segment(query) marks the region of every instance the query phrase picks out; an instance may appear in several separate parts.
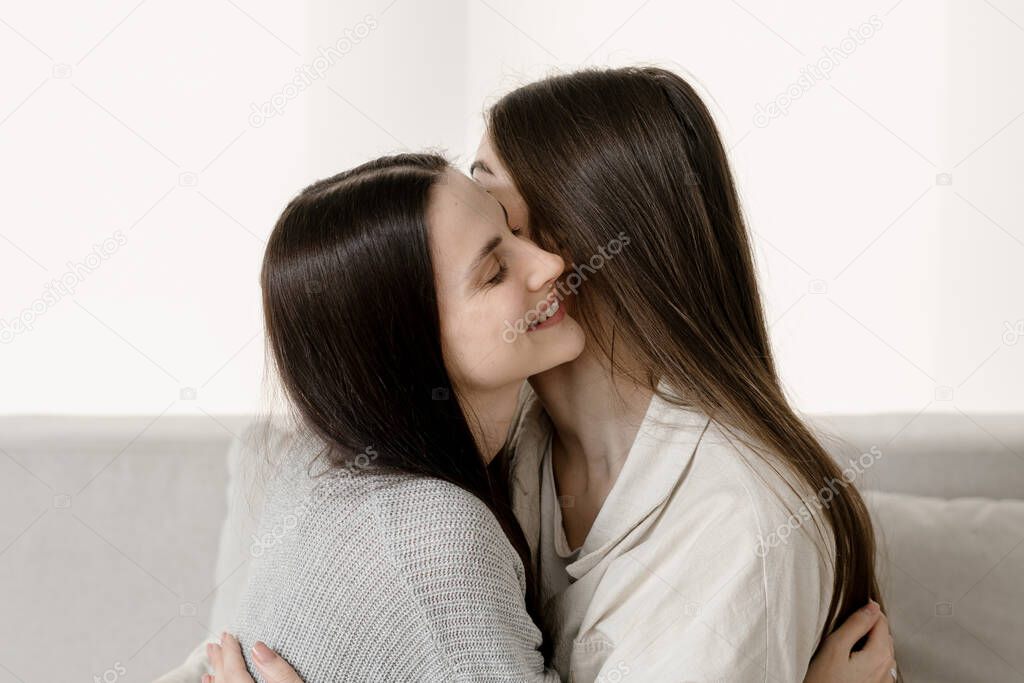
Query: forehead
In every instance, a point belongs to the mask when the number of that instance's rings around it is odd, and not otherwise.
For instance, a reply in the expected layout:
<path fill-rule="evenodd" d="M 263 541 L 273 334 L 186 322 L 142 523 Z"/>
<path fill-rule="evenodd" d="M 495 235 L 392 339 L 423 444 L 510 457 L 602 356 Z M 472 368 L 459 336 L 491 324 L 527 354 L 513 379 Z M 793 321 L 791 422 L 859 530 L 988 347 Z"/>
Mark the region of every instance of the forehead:
<path fill-rule="evenodd" d="M 452 214 L 467 218 L 475 216 L 477 220 L 487 220 L 492 217 L 494 209 L 493 205 L 494 201 L 480 185 L 472 179 L 455 169 L 448 169 L 441 180 L 434 186 L 430 203 L 431 213 Z"/>
<path fill-rule="evenodd" d="M 442 180 L 435 185 L 432 192 L 427 217 L 433 256 L 439 272 L 456 273 L 467 267 L 485 242 L 499 232 L 498 207 L 494 200 L 475 182 L 456 170 L 449 169 Z"/>

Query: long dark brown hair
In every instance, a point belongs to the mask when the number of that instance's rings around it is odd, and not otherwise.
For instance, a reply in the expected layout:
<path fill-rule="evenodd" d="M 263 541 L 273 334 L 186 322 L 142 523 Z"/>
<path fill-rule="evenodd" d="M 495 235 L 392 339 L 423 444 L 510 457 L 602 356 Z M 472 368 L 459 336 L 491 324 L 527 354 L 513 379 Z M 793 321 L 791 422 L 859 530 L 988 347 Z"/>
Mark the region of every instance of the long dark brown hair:
<path fill-rule="evenodd" d="M 492 510 L 521 559 L 528 579 L 527 606 L 534 621 L 541 628 L 527 543 L 509 507 L 505 481 L 490 476 L 444 362 L 437 297 L 426 216 L 431 193 L 451 167 L 444 158 L 430 154 L 403 154 L 378 159 L 307 186 L 285 207 L 268 240 L 261 273 L 264 318 L 270 362 L 290 407 L 300 421 L 324 446 L 318 457 L 355 475 L 370 470 L 429 477 L 451 482 L 476 496 Z"/>
<path fill-rule="evenodd" d="M 742 435 L 770 461 L 781 461 L 815 492 L 842 482 L 825 511 L 836 545 L 834 589 L 821 639 L 871 598 L 882 602 L 874 569 L 875 543 L 869 516 L 858 492 L 844 480 L 841 470 L 790 406 L 777 376 L 758 289 L 750 241 L 722 141 L 706 105 L 686 80 L 662 68 L 588 70 L 551 77 L 515 90 L 498 101 L 488 112 L 488 130 L 495 149 L 528 207 L 531 234 L 543 248 L 562 253 L 571 263 L 584 264 L 603 246 L 615 241 L 621 230 L 630 236 L 630 244 L 587 280 L 576 299 L 577 311 L 591 343 L 610 361 L 610 368 L 657 392 L 662 380 L 675 395 L 658 394 L 665 400 L 698 407 L 722 425 Z M 628 368 L 616 355 L 615 346 L 624 345 L 630 359 Z"/>

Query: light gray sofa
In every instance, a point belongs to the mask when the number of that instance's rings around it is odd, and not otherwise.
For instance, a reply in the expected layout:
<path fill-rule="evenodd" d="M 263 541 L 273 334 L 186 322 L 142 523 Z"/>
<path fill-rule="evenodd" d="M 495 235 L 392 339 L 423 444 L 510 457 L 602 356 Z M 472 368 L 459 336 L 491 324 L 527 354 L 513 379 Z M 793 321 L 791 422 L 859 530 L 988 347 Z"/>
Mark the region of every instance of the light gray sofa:
<path fill-rule="evenodd" d="M 819 430 L 841 435 L 845 445 L 834 443 L 832 449 L 843 465 L 876 447 L 881 454 L 857 481 L 870 507 L 880 545 L 879 569 L 895 636 L 898 662 L 910 683 L 1024 683 L 1024 415 L 970 415 L 958 412 L 946 414 L 851 416 L 814 419 Z"/>
<path fill-rule="evenodd" d="M 0 621 L 0 683 L 87 680 L 123 683 L 149 681 L 181 663 L 197 643 L 224 628 L 245 579 L 259 494 L 239 476 L 247 456 L 240 442 L 245 417 L 200 416 L 151 418 L 0 417 L 0 503 L 4 513 L 0 536 L 0 587 L 3 609 Z M 901 665 L 911 683 L 979 682 L 1024 683 L 1024 415 L 968 415 L 957 413 L 814 417 L 813 421 L 834 453 L 868 497 L 882 545 L 880 563 Z"/>

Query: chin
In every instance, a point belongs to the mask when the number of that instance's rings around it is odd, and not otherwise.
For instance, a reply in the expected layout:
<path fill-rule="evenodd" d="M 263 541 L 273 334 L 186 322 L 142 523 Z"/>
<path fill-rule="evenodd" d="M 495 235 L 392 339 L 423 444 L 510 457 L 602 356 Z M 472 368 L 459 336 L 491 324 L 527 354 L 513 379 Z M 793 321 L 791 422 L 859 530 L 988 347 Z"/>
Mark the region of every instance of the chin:
<path fill-rule="evenodd" d="M 581 354 L 585 346 L 585 333 L 577 322 L 567 315 L 559 325 L 558 330 L 548 330 L 549 338 L 544 340 L 542 353 L 536 354 L 539 361 L 542 357 L 545 363 L 538 363 L 531 375 L 541 373 L 556 366 L 573 361 Z"/>

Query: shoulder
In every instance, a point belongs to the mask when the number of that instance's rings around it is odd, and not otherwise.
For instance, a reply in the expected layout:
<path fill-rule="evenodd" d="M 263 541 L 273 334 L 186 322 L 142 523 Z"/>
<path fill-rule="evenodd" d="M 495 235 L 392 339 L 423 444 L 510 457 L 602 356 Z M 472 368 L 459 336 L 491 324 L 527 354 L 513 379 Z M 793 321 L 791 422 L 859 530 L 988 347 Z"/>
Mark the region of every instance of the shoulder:
<path fill-rule="evenodd" d="M 483 533 L 494 531 L 501 532 L 499 523 L 487 505 L 474 494 L 453 483 L 438 479 L 406 475 L 398 475 L 378 483 L 369 495 L 383 523 L 393 523 L 422 522 L 425 531 L 427 527 L 440 534 L 473 531 Z"/>
<path fill-rule="evenodd" d="M 522 561 L 485 502 L 455 484 L 427 477 L 366 471 L 353 474 L 331 470 L 300 485 L 291 496 L 283 496 L 265 509 L 258 554 L 264 572 L 276 576 L 316 573 L 325 577 L 358 573 L 360 590 L 369 592 L 394 591 L 399 584 L 414 595 L 439 595 L 444 592 L 480 593 L 482 582 L 520 602 L 527 586 Z M 365 577 L 366 573 L 378 575 L 375 582 Z M 353 583 L 349 578 L 340 584 Z"/>
<path fill-rule="evenodd" d="M 253 573 L 239 617 L 239 629 L 248 644 L 261 638 L 292 661 L 305 680 L 368 680 L 384 666 L 402 680 L 456 680 L 461 672 L 491 667 L 498 651 L 529 652 L 534 634 L 523 604 L 523 585 L 514 565 L 518 558 L 485 504 L 457 486 L 433 479 L 367 470 L 355 473 L 329 468 L 319 476 L 311 476 L 280 502 L 278 509 L 292 513 L 298 524 L 282 525 Z M 520 649 L 492 647 L 484 654 L 467 646 L 467 639 L 484 644 L 501 617 L 514 626 L 508 629 L 524 644 Z"/>
<path fill-rule="evenodd" d="M 516 555 L 495 517 L 485 503 L 473 494 L 452 483 L 428 477 L 371 470 L 354 471 L 319 464 L 315 467 L 296 467 L 282 472 L 264 507 L 261 525 L 263 531 L 280 540 L 293 540 L 312 552 L 335 553 L 343 546 L 353 546 L 352 552 L 365 552 L 365 545 L 400 545 L 407 549 L 421 546 L 424 552 L 433 544 L 442 546 L 475 544 L 489 552 Z"/>
<path fill-rule="evenodd" d="M 401 477 L 375 489 L 372 495 L 372 506 L 378 524 L 396 562 L 402 567 L 425 563 L 450 572 L 473 571 L 512 577 L 525 585 L 522 562 L 490 508 L 477 496 L 453 483 L 426 477 Z"/>
<path fill-rule="evenodd" d="M 825 505 L 818 493 L 798 476 L 792 466 L 746 439 L 712 423 L 702 441 L 699 456 L 704 477 L 701 496 L 707 499 L 707 518 L 717 520 L 713 525 L 715 540 L 704 541 L 735 553 L 727 563 L 736 574 L 737 581 L 762 594 L 766 624 L 783 620 L 794 626 L 793 643 L 776 642 L 777 649 L 795 648 L 801 652 L 811 653 L 823 626 L 834 588 L 835 566 L 835 542 Z"/>
<path fill-rule="evenodd" d="M 819 556 L 820 561 L 827 563 L 834 552 L 829 525 L 822 496 L 797 474 L 791 465 L 778 456 L 758 447 L 754 441 L 741 434 L 732 433 L 712 421 L 701 442 L 699 452 L 700 467 L 708 485 L 718 491 L 717 504 L 732 511 L 731 524 L 754 533 L 759 544 L 769 544 L 780 535 L 788 539 L 786 546 L 789 552 Z"/>
<path fill-rule="evenodd" d="M 412 539 L 418 537 L 435 541 L 445 538 L 492 541 L 487 545 L 501 545 L 500 541 L 507 541 L 495 516 L 481 499 L 456 484 L 439 479 L 408 474 L 394 473 L 329 471 L 308 487 L 306 506 L 323 511 L 323 516 L 332 524 L 346 520 L 350 522 L 357 520 L 380 527 L 384 531 Z"/>

